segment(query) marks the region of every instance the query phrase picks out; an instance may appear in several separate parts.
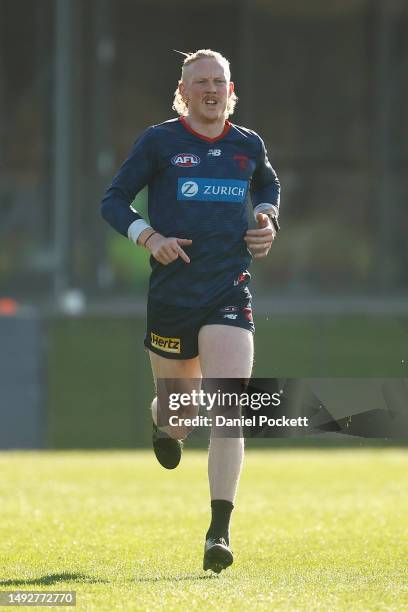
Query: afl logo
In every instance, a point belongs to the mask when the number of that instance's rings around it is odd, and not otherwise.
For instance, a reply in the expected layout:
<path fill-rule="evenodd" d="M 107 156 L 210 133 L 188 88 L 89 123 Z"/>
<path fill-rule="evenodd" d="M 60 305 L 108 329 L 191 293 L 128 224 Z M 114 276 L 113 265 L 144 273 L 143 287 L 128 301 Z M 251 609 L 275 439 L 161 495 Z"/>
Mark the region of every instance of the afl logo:
<path fill-rule="evenodd" d="M 180 153 L 173 156 L 171 160 L 171 163 L 176 166 L 183 167 L 190 167 L 195 166 L 199 164 L 201 160 L 197 155 L 193 154 L 184 153 Z"/>
<path fill-rule="evenodd" d="M 192 181 L 185 181 L 181 187 L 181 191 L 184 196 L 188 197 L 192 197 L 196 195 L 198 191 L 198 185 L 196 182 Z"/>

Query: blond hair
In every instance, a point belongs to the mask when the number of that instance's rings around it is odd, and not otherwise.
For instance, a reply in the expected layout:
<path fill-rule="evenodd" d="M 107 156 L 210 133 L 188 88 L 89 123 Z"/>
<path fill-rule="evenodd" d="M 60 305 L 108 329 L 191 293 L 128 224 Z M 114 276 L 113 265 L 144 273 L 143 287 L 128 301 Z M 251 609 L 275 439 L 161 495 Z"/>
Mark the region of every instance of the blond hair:
<path fill-rule="evenodd" d="M 203 58 L 212 58 L 225 68 L 227 79 L 230 82 L 230 63 L 221 53 L 208 49 L 202 49 L 192 53 L 177 52 L 185 56 L 182 66 L 181 77 L 179 84 L 185 80 L 185 69 L 194 62 Z M 188 113 L 188 107 L 187 103 L 182 96 L 178 86 L 174 93 L 174 98 L 172 108 L 180 115 L 185 117 Z M 233 114 L 238 98 L 233 91 L 228 98 L 225 114 L 226 119 L 227 117 Z"/>

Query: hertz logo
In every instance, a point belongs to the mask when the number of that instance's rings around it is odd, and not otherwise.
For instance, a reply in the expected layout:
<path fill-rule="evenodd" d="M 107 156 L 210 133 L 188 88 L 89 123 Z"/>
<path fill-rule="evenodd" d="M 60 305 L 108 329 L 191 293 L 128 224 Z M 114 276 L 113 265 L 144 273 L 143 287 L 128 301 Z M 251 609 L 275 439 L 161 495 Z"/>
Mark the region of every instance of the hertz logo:
<path fill-rule="evenodd" d="M 151 345 L 163 351 L 167 352 L 176 353 L 180 353 L 181 349 L 181 342 L 180 338 L 176 338 L 164 337 L 158 335 L 151 331 Z"/>

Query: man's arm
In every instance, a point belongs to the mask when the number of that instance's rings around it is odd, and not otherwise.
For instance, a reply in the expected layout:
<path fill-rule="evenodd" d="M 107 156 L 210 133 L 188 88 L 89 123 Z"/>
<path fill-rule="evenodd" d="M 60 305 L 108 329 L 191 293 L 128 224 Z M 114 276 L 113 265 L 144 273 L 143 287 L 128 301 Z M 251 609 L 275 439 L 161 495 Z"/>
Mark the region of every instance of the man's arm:
<path fill-rule="evenodd" d="M 155 172 L 155 158 L 153 146 L 153 128 L 149 128 L 135 143 L 128 157 L 120 168 L 106 192 L 101 203 L 101 213 L 104 219 L 119 233 L 136 243 L 141 232 L 150 227 L 137 211 L 131 206 L 137 193 L 152 180 Z"/>
<path fill-rule="evenodd" d="M 152 132 L 153 128 L 149 128 L 135 143 L 129 155 L 114 178 L 101 203 L 101 214 L 108 223 L 122 235 L 129 238 L 134 244 L 143 246 L 148 249 L 158 262 L 164 265 L 169 264 L 180 256 L 187 264 L 191 261 L 181 246 L 189 245 L 193 242 L 187 239 L 173 238 L 166 238 L 153 229 L 131 205 L 136 195 L 142 188 L 153 180 L 156 169 L 153 136 Z"/>
<path fill-rule="evenodd" d="M 252 179 L 250 191 L 252 203 L 254 210 L 254 217 L 257 218 L 257 213 L 263 213 L 268 215 L 276 231 L 279 231 L 280 227 L 278 222 L 280 202 L 280 182 L 275 171 L 270 164 L 265 146 L 263 141 L 260 139 L 260 152 L 256 168 Z"/>
<path fill-rule="evenodd" d="M 265 257 L 269 251 L 276 234 L 280 229 L 278 218 L 279 214 L 280 198 L 280 183 L 276 173 L 269 162 L 266 149 L 262 140 L 260 138 L 261 150 L 256 169 L 252 178 L 250 191 L 254 212 L 254 216 L 258 223 L 258 229 L 248 230 L 244 238 L 254 258 L 258 258 Z"/>

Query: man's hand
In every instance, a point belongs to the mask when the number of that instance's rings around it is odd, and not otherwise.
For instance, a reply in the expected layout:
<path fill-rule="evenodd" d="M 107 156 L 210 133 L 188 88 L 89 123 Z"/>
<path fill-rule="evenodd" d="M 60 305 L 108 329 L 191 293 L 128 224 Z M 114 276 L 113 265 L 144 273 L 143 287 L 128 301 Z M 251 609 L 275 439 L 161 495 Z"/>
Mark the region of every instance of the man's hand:
<path fill-rule="evenodd" d="M 271 247 L 273 241 L 276 235 L 276 232 L 269 217 L 263 213 L 258 213 L 256 217 L 258 224 L 258 229 L 252 229 L 247 231 L 244 239 L 254 258 L 261 258 L 267 255 Z"/>
<path fill-rule="evenodd" d="M 146 247 L 157 261 L 163 265 L 167 265 L 175 260 L 180 256 L 185 263 L 190 263 L 190 259 L 180 245 L 191 245 L 193 241 L 189 239 L 175 238 L 171 237 L 167 238 L 156 232 L 148 241 Z"/>

